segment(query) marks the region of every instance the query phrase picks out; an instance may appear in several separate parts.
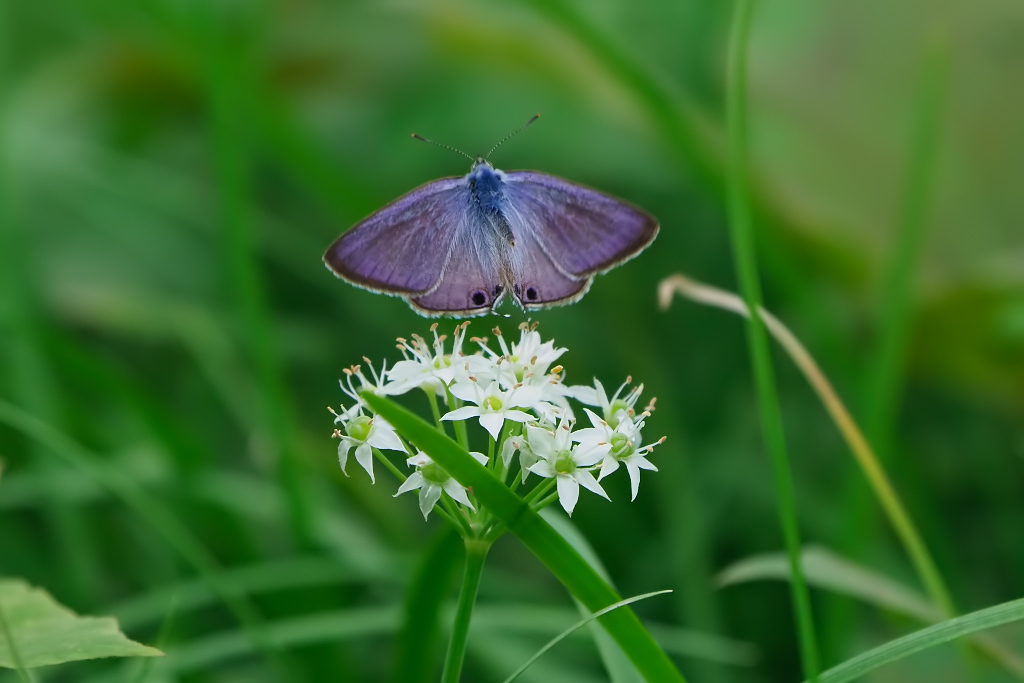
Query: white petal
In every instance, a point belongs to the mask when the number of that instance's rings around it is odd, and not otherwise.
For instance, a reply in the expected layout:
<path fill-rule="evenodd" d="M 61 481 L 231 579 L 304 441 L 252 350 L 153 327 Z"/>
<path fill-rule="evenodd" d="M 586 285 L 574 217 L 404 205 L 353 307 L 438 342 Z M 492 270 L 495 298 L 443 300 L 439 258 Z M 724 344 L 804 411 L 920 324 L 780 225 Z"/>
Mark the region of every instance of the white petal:
<path fill-rule="evenodd" d="M 571 477 L 565 476 L 559 476 L 556 480 L 557 491 L 560 503 L 567 513 L 571 516 L 579 497 L 579 487 L 577 481 Z"/>
<path fill-rule="evenodd" d="M 527 468 L 529 471 L 537 474 L 542 477 L 549 478 L 557 476 L 553 466 L 548 460 L 540 460 Z"/>
<path fill-rule="evenodd" d="M 479 420 L 482 427 L 489 432 L 495 441 L 499 438 L 501 428 L 505 419 L 501 413 L 485 413 L 480 415 Z M 517 411 L 508 411 L 512 413 Z"/>
<path fill-rule="evenodd" d="M 402 483 L 394 497 L 396 497 L 401 494 L 409 491 L 419 489 L 425 484 L 425 480 L 420 472 L 415 472 L 407 478 L 405 482 Z"/>
<path fill-rule="evenodd" d="M 465 406 L 449 412 L 442 416 L 440 420 L 464 420 L 481 415 L 480 414 L 480 409 L 475 406 Z"/>
<path fill-rule="evenodd" d="M 357 462 L 368 474 L 371 480 L 371 484 L 375 483 L 373 468 L 373 456 L 371 447 L 368 443 L 363 442 L 356 448 L 355 457 Z"/>
<path fill-rule="evenodd" d="M 640 481 L 640 471 L 635 462 L 627 461 L 625 463 L 631 484 L 631 501 L 634 501 L 637 495 Z"/>
<path fill-rule="evenodd" d="M 571 440 L 579 443 L 583 446 L 593 447 L 600 443 L 609 443 L 610 437 L 607 430 L 596 428 L 585 428 L 572 433 Z"/>
<path fill-rule="evenodd" d="M 658 471 L 657 467 L 652 463 L 646 459 L 645 455 L 635 454 L 626 460 L 627 464 L 634 463 L 638 468 L 651 471 Z"/>
<path fill-rule="evenodd" d="M 411 466 L 422 468 L 433 463 L 433 460 L 427 455 L 421 451 L 406 460 L 407 464 Z"/>
<path fill-rule="evenodd" d="M 576 470 L 573 476 L 578 483 L 589 490 L 600 495 L 610 501 L 610 498 L 598 482 L 588 470 Z"/>
<path fill-rule="evenodd" d="M 525 385 L 510 391 L 509 399 L 514 406 L 524 408 L 531 408 L 542 399 L 542 392 L 540 388 L 535 386 L 525 386 Z"/>
<path fill-rule="evenodd" d="M 425 520 L 428 518 L 429 513 L 440 498 L 442 490 L 438 485 L 431 483 L 420 489 L 419 498 L 419 506 Z"/>
<path fill-rule="evenodd" d="M 573 460 L 578 466 L 585 467 L 591 466 L 601 461 L 610 451 L 610 444 L 598 445 L 585 445 L 581 444 L 573 450 L 572 455 Z"/>
<path fill-rule="evenodd" d="M 584 408 L 584 410 L 588 416 L 589 419 L 594 428 L 601 429 L 611 432 L 612 430 L 602 418 L 588 408 Z"/>
<path fill-rule="evenodd" d="M 596 406 L 600 406 L 597 393 L 593 387 L 578 385 L 569 387 L 569 394 L 581 403 Z"/>
<path fill-rule="evenodd" d="M 507 419 L 522 423 L 532 422 L 538 419 L 533 415 L 519 410 L 514 409 L 503 412 L 505 419 Z"/>
<path fill-rule="evenodd" d="M 512 458 L 518 447 L 519 439 L 522 437 L 508 437 L 502 445 L 500 456 L 506 468 L 508 468 Z"/>
<path fill-rule="evenodd" d="M 486 465 L 488 458 L 485 454 L 478 452 L 472 452 L 471 450 L 470 455 L 473 456 L 481 465 Z"/>
<path fill-rule="evenodd" d="M 602 462 L 598 479 L 599 481 L 616 471 L 619 467 L 619 461 L 615 458 L 609 455 Z"/>
<path fill-rule="evenodd" d="M 367 438 L 367 442 L 378 449 L 405 452 L 405 447 L 392 426 L 379 417 L 375 417 L 369 434 Z"/>
<path fill-rule="evenodd" d="M 441 485 L 444 491 L 455 501 L 471 509 L 475 510 L 468 497 L 466 489 L 456 481 L 450 478 L 445 483 Z"/>
<path fill-rule="evenodd" d="M 456 382 L 449 388 L 452 395 L 461 400 L 475 404 L 479 403 L 481 398 L 480 393 L 480 388 L 476 382 L 469 381 L 463 382 Z"/>
<path fill-rule="evenodd" d="M 530 425 L 526 426 L 527 438 L 530 449 L 539 457 L 544 458 L 552 456 L 555 452 L 554 443 L 554 435 L 546 429 Z"/>
<path fill-rule="evenodd" d="M 348 477 L 346 470 L 348 454 L 352 446 L 352 440 L 348 437 L 342 437 L 338 446 L 338 452 L 340 468 Z"/>

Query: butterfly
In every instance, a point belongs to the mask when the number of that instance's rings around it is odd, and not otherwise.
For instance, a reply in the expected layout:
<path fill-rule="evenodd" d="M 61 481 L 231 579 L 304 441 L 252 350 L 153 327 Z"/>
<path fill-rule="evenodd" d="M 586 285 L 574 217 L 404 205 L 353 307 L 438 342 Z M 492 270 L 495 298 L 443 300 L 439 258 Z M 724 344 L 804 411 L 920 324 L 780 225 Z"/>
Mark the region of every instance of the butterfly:
<path fill-rule="evenodd" d="M 447 147 L 474 160 L 467 176 L 438 179 L 418 187 L 364 219 L 331 243 L 322 260 L 335 275 L 361 288 L 404 298 L 416 312 L 426 316 L 470 317 L 493 312 L 509 295 L 524 312 L 577 302 L 588 290 L 594 277 L 634 257 L 653 241 L 660 229 L 657 220 L 638 207 L 595 190 L 546 174 L 533 171 L 501 171 L 486 160 L 509 135 L 484 156 L 472 157 L 451 147 Z"/>

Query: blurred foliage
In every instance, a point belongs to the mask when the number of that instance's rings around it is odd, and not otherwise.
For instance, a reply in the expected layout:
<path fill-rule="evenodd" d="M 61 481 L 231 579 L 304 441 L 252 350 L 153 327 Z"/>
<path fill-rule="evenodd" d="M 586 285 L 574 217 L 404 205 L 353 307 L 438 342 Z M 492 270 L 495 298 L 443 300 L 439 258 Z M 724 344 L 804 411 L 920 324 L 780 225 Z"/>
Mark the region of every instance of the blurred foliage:
<path fill-rule="evenodd" d="M 670 587 L 674 596 L 636 605 L 646 619 L 757 644 L 759 658 L 752 667 L 680 655 L 682 670 L 698 681 L 799 680 L 787 591 L 773 582 L 716 589 L 712 575 L 735 560 L 781 547 L 740 322 L 720 312 L 684 305 L 657 311 L 655 285 L 674 271 L 735 289 L 722 205 L 724 39 L 730 4 L 561 0 L 512 2 L 201 2 L 194 0 L 3 2 L 0 20 L 0 398 L 61 431 L 156 503 L 226 568 L 264 572 L 247 590 L 266 624 L 265 657 L 248 645 L 232 612 L 212 600 L 170 612 L 171 598 L 201 570 L 154 529 L 153 522 L 17 429 L 0 426 L 0 576 L 21 576 L 80 613 L 116 613 L 147 597 L 152 607 L 126 629 L 130 638 L 154 645 L 163 623 L 167 661 L 154 666 L 152 680 L 379 680 L 392 675 L 403 592 L 437 527 L 423 524 L 412 499 L 391 500 L 391 483 L 340 476 L 326 405 L 340 402 L 336 377 L 363 356 L 395 358 L 392 339 L 428 328 L 402 301 L 361 291 L 334 279 L 321 265 L 321 252 L 336 235 L 385 202 L 430 179 L 467 172 L 465 159 L 408 139 L 412 131 L 475 153 L 540 111 L 544 117 L 492 157 L 499 168 L 537 168 L 620 195 L 659 216 L 663 232 L 646 254 L 598 280 L 582 303 L 537 314 L 543 332 L 571 350 L 563 359 L 571 380 L 616 384 L 630 374 L 659 400 L 648 430 L 669 436 L 637 502 L 613 485 L 614 504 L 584 498 L 574 518 L 625 596 Z M 1024 211 L 1024 8 L 1014 1 L 817 3 L 759 2 L 751 42 L 751 131 L 766 304 L 799 335 L 861 420 L 869 410 L 865 380 L 876 365 L 886 279 L 907 190 L 915 100 L 927 43 L 939 34 L 948 46 L 950 67 L 899 375 L 887 462 L 963 612 L 1024 595 Z M 804 539 L 848 550 L 847 534 L 861 535 L 853 560 L 912 584 L 906 559 L 876 514 L 852 532 L 847 521 L 867 488 L 823 411 L 798 374 L 777 355 Z M 569 598 L 511 539 L 496 547 L 484 579 L 481 607 L 514 610 Z M 902 619 L 816 592 L 827 666 L 909 630 Z M 574 617 L 540 617 L 533 633 L 490 624 L 471 648 L 466 681 L 502 677 Z M 577 637 L 542 660 L 522 680 L 602 680 L 592 645 Z M 959 680 L 965 675 L 952 648 L 930 652 L 880 672 L 874 680 Z M 103 661 L 40 672 L 39 680 L 83 680 L 129 669 Z M 512 317 L 474 321 L 471 331 L 481 334 Z"/>

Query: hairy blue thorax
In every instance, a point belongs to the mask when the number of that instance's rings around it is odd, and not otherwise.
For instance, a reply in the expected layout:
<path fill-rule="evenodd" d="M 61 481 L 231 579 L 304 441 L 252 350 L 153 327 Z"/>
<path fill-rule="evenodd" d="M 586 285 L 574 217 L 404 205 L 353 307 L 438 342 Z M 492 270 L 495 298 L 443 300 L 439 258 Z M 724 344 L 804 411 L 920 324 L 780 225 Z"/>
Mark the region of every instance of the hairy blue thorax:
<path fill-rule="evenodd" d="M 475 200 L 482 210 L 487 213 L 500 213 L 501 209 L 504 182 L 503 178 L 504 174 L 492 166 L 483 157 L 478 157 L 473 166 L 469 175 L 470 189 Z"/>

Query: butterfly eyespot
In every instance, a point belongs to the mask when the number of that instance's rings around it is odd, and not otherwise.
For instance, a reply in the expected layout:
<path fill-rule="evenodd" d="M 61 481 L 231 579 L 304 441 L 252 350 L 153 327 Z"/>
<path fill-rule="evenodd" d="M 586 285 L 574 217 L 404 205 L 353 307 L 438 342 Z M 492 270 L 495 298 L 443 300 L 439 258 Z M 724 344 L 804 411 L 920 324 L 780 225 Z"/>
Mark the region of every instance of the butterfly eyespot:
<path fill-rule="evenodd" d="M 471 298 L 472 303 L 476 306 L 484 306 L 487 302 L 487 295 L 482 291 L 476 291 L 472 293 Z"/>
<path fill-rule="evenodd" d="M 535 287 L 531 286 L 526 288 L 525 294 L 527 299 L 531 301 L 536 301 L 539 297 L 538 291 Z"/>

